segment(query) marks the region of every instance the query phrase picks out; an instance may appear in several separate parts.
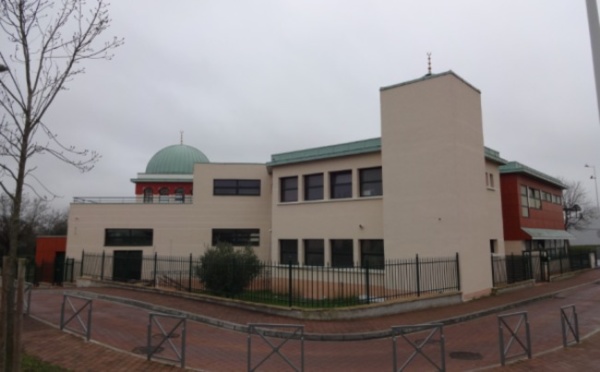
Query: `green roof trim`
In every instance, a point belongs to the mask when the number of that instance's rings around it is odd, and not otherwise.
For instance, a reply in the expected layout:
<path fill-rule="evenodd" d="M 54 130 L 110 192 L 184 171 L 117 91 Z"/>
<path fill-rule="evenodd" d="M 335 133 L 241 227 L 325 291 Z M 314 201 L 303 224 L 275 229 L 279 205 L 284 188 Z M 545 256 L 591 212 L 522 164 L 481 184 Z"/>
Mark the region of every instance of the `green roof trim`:
<path fill-rule="evenodd" d="M 455 73 L 451 70 L 445 72 L 436 74 L 427 74 L 420 78 L 393 85 L 380 88 L 380 91 L 388 90 L 394 88 L 411 84 L 428 80 L 448 75 L 452 75 L 477 92 L 480 93 L 482 92 L 477 88 Z"/>
<path fill-rule="evenodd" d="M 381 137 L 341 144 L 320 147 L 277 154 L 271 155 L 271 162 L 266 163 L 268 167 L 311 161 L 361 154 L 376 152 L 381 152 Z M 484 154 L 486 159 L 496 162 L 503 165 L 509 162 L 501 157 L 499 152 L 488 147 L 484 147 Z"/>
<path fill-rule="evenodd" d="M 499 167 L 500 174 L 523 173 L 555 185 L 561 188 L 565 189 L 567 187 L 561 181 L 556 178 L 550 176 L 520 163 L 515 161 L 513 161 Z"/>
<path fill-rule="evenodd" d="M 295 151 L 271 155 L 271 162 L 266 164 L 271 167 L 288 164 L 332 158 L 369 153 L 381 151 L 381 138 L 374 138 L 370 139 L 334 145 Z"/>
<path fill-rule="evenodd" d="M 488 160 L 494 161 L 499 164 L 504 165 L 508 163 L 509 162 L 501 157 L 500 158 L 500 153 L 497 151 L 487 147 L 484 147 L 484 151 L 485 157 Z"/>

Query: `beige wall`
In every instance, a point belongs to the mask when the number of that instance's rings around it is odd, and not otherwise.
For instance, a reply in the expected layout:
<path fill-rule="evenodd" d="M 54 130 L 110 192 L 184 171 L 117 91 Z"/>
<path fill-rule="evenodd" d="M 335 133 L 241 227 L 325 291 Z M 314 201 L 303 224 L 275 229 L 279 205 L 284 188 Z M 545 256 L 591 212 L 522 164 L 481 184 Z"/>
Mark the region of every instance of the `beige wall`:
<path fill-rule="evenodd" d="M 382 208 L 382 196 L 366 197 L 359 197 L 359 169 L 376 167 L 381 166 L 381 153 L 372 153 L 360 155 L 274 167 L 272 171 L 273 181 L 272 206 L 272 236 L 273 248 L 271 254 L 272 260 L 279 261 L 279 239 L 298 239 L 299 262 L 303 262 L 303 252 L 302 239 L 325 239 L 324 253 L 326 264 L 331 262 L 329 239 L 353 239 L 354 261 L 359 263 L 360 253 L 360 239 L 383 239 Z M 329 172 L 352 170 L 353 176 L 353 197 L 344 199 L 330 199 L 328 194 L 329 186 Z M 304 188 L 302 176 L 317 173 L 324 173 L 324 200 L 314 201 L 303 201 Z M 299 202 L 280 203 L 279 178 L 298 175 L 299 194 Z"/>
<path fill-rule="evenodd" d="M 484 152 L 480 93 L 451 73 L 427 79 L 381 90 L 383 186 L 385 191 L 384 218 L 384 234 L 388 258 L 412 257 L 417 253 L 424 256 L 448 256 L 459 252 L 461 269 L 461 287 L 466 297 L 486 293 L 492 286 L 490 265 L 486 265 L 490 259 L 485 179 Z"/>
<path fill-rule="evenodd" d="M 499 164 L 493 161 L 485 160 L 485 170 L 488 181 L 486 195 L 487 202 L 485 208 L 486 214 L 488 240 L 495 240 L 495 254 L 503 255 L 505 250 L 502 214 L 500 177 L 499 170 Z M 490 174 L 493 179 L 490 180 Z M 487 252 L 491 253 L 491 249 Z"/>
<path fill-rule="evenodd" d="M 195 169 L 193 204 L 71 204 L 67 248 L 67 257 L 80 258 L 82 250 L 99 253 L 105 250 L 109 255 L 113 250 L 142 249 L 146 255 L 156 252 L 161 255 L 186 256 L 190 254 L 199 255 L 212 243 L 212 228 L 258 228 L 260 232 L 260 246 L 254 248 L 261 259 L 268 259 L 270 248 L 270 206 L 271 186 L 270 177 L 264 165 L 256 164 L 196 164 Z M 150 228 L 154 230 L 154 244 L 150 247 L 104 247 L 104 232 L 106 228 Z M 261 196 L 213 196 L 213 180 L 218 178 L 237 179 L 261 179 Z"/>

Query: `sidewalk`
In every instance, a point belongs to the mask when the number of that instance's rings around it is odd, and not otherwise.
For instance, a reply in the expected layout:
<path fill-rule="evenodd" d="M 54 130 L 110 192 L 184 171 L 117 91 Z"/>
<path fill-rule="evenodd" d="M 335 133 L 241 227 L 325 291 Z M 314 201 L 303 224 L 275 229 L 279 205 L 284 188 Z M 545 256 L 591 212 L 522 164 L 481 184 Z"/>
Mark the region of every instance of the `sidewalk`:
<path fill-rule="evenodd" d="M 444 329 L 448 353 L 455 351 L 468 351 L 482 356 L 478 361 L 447 360 L 448 370 L 475 369 L 499 364 L 497 319 L 493 312 L 528 311 L 532 328 L 532 346 L 534 354 L 561 346 L 560 331 L 557 327 L 559 307 L 575 302 L 580 318 L 581 335 L 589 334 L 600 328 L 600 319 L 592 315 L 599 310 L 600 286 L 592 284 L 600 281 L 600 270 L 591 270 L 557 282 L 539 284 L 534 287 L 447 307 L 354 321 L 304 321 L 239 309 L 201 301 L 152 293 L 113 288 L 74 289 L 68 292 L 83 292 L 98 299 L 94 301 L 94 332 L 91 339 L 98 341 L 86 343 L 78 338 L 32 320 L 25 322 L 25 347 L 27 352 L 76 371 L 121 370 L 170 370 L 174 368 L 145 361 L 128 353 L 111 350 L 97 344 L 99 342 L 128 352 L 143 341 L 148 311 L 179 311 L 197 322 L 190 322 L 188 342 L 188 366 L 215 371 L 246 369 L 246 333 L 235 331 L 244 331 L 247 323 L 303 324 L 307 335 L 306 350 L 307 370 L 358 370 L 390 367 L 391 342 L 389 338 L 369 339 L 388 332 L 391 326 L 418 324 L 444 321 L 447 325 Z M 599 350 L 600 338 L 596 335 L 579 345 L 512 365 L 509 370 L 528 370 L 535 366 L 548 370 L 557 366 L 585 366 L 586 360 L 598 360 L 599 356 L 591 350 Z M 63 290 L 35 290 L 32 302 L 32 316 L 58 325 Z M 562 365 L 551 358 L 557 354 Z M 332 341 L 346 339 L 363 341 Z M 114 329 L 128 331 L 121 334 Z M 564 360 L 573 356 L 574 360 Z M 321 339 L 330 341 L 313 341 Z"/>

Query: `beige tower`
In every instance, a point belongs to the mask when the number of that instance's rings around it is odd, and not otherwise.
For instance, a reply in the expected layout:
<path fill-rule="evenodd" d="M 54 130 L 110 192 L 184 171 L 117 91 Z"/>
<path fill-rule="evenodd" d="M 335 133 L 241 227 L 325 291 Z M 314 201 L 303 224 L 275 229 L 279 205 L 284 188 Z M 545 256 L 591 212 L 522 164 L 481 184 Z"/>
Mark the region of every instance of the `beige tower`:
<path fill-rule="evenodd" d="M 386 259 L 414 257 L 416 253 L 421 257 L 454 256 L 457 252 L 460 258 L 461 288 L 466 299 L 488 293 L 492 286 L 486 206 L 485 163 L 480 92 L 453 72 L 449 71 L 381 89 L 383 191 L 384 190 L 383 218 Z"/>

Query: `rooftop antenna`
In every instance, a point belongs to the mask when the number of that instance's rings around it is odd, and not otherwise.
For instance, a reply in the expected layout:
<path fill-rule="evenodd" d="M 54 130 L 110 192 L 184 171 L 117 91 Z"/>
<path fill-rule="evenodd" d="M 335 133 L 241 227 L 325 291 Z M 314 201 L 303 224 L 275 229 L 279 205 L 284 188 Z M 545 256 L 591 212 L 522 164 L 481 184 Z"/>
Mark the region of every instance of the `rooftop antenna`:
<path fill-rule="evenodd" d="M 431 67 L 431 54 L 433 53 L 429 52 L 427 53 L 428 59 L 428 74 L 427 72 L 426 76 L 430 76 L 432 74 Z"/>
<path fill-rule="evenodd" d="M 184 131 L 180 131 L 180 144 L 183 145 L 183 135 Z"/>

